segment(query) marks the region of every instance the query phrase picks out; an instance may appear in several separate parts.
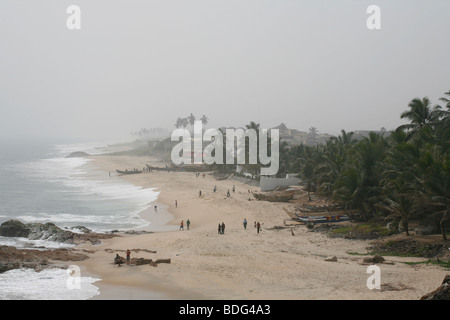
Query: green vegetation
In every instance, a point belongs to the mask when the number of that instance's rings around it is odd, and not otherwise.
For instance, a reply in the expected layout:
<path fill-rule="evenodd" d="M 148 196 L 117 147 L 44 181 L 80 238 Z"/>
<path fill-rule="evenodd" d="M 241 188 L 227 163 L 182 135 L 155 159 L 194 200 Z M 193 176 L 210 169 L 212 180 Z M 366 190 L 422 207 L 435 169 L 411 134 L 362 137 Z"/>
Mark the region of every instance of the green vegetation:
<path fill-rule="evenodd" d="M 438 227 L 444 240 L 447 240 L 445 230 L 450 208 L 450 100 L 445 97 L 439 100 L 444 103 L 444 107 L 438 105 L 432 106 L 430 100 L 426 97 L 422 99 L 415 98 L 408 104 L 409 109 L 401 114 L 401 118 L 410 122 L 387 134 L 370 133 L 368 137 L 356 140 L 353 133 L 342 130 L 339 137 L 330 139 L 326 144 L 313 146 L 303 145 L 293 146 L 287 150 L 280 150 L 280 175 L 290 172 L 298 172 L 305 183 L 307 190 L 330 199 L 346 208 L 360 211 L 364 221 L 368 221 L 375 216 L 381 216 L 393 226 L 409 235 L 408 222 L 412 219 L 424 219 L 431 216 L 439 216 Z M 363 233 L 365 227 L 361 226 L 357 231 Z M 333 232 L 347 232 L 344 228 Z M 450 98 L 450 91 L 444 95 Z"/>
<path fill-rule="evenodd" d="M 445 261 L 437 260 L 433 259 L 435 260 L 429 260 L 421 262 L 403 262 L 406 264 L 411 265 L 415 265 L 424 264 L 428 265 L 430 264 L 439 266 L 448 270 L 450 270 L 450 261 Z"/>
<path fill-rule="evenodd" d="M 305 184 L 307 190 L 330 200 L 346 209 L 360 212 L 362 221 L 370 221 L 374 217 L 390 224 L 395 231 L 409 233 L 409 222 L 414 219 L 426 221 L 442 234 L 442 239 L 447 240 L 445 227 L 448 227 L 450 204 L 450 90 L 440 100 L 443 105 L 433 105 L 427 97 L 413 99 L 399 118 L 409 121 L 391 132 L 371 133 L 366 137 L 356 139 L 354 133 L 342 130 L 340 135 L 329 139 L 325 144 L 307 145 L 303 144 L 290 146 L 285 142 L 280 142 L 280 155 L 278 176 L 283 177 L 287 173 L 298 173 Z M 149 147 L 133 151 L 139 155 L 152 154 L 159 154 L 169 159 L 170 151 L 175 143 L 168 138 Z M 355 233 L 363 236 L 371 234 L 390 234 L 386 228 L 362 225 L 355 230 L 335 229 L 333 233 Z M 188 117 L 177 118 L 175 128 L 184 128 L 195 123 L 195 116 L 191 113 Z M 213 164 L 210 169 L 222 173 L 234 173 L 235 165 Z M 258 176 L 261 165 L 243 165 L 245 170 L 253 175 Z M 252 121 L 245 128 L 258 130 L 260 125 Z M 310 136 L 314 137 L 318 129 L 311 127 Z M 204 114 L 201 120 L 203 125 L 207 125 L 208 119 Z"/>
<path fill-rule="evenodd" d="M 369 239 L 377 238 L 393 234 L 393 232 L 385 227 L 377 223 L 359 223 L 348 226 L 345 226 L 334 228 L 329 231 L 330 236 L 337 236 L 346 238 Z"/>
<path fill-rule="evenodd" d="M 398 240 L 396 241 L 389 241 L 385 243 L 381 243 L 375 244 L 370 248 L 370 254 L 376 254 L 386 256 L 392 256 L 415 257 L 434 258 L 439 256 L 446 252 L 447 246 L 437 243 L 426 243 L 421 241 L 413 240 Z"/>

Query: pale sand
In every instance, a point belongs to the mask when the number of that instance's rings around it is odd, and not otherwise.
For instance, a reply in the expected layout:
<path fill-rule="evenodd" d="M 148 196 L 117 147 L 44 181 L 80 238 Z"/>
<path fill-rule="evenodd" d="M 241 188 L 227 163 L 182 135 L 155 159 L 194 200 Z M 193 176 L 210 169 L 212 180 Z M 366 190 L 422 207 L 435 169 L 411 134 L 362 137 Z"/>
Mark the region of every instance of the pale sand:
<path fill-rule="evenodd" d="M 145 188 L 156 188 L 160 193 L 157 201 L 158 213 L 151 208 L 142 214 L 143 219 L 162 218 L 146 229 L 155 233 L 135 235 L 125 235 L 104 241 L 99 245 L 83 244 L 79 247 L 94 251 L 87 260 L 74 263 L 80 266 L 84 274 L 103 279 L 94 284 L 100 288 L 101 294 L 92 299 L 211 299 L 216 300 L 231 299 L 235 300 L 262 299 L 278 300 L 329 299 L 360 299 L 364 300 L 417 299 L 438 287 L 448 272 L 437 266 L 421 264 L 412 266 L 401 262 L 426 261 L 416 258 L 385 257 L 394 264 L 380 264 L 382 290 L 368 289 L 366 282 L 369 277 L 367 266 L 362 264 L 363 256 L 349 253 L 367 253 L 368 241 L 337 239 L 332 239 L 318 232 L 311 232 L 303 225 L 293 227 L 294 236 L 290 228 L 270 229 L 277 226 L 282 226 L 289 217 L 283 208 L 290 209 L 291 204 L 260 201 L 248 201 L 250 195 L 247 190 L 260 191 L 256 188 L 233 180 L 216 181 L 211 175 L 196 177 L 194 173 L 154 171 L 137 175 L 115 176 L 111 179 L 123 179 Z M 110 156 L 95 156 L 93 163 L 107 173 L 118 168 L 142 168 L 146 163 L 155 165 L 154 159 L 140 157 Z M 112 263 L 116 253 L 125 256 L 125 249 L 148 249 L 158 253 L 132 252 L 131 257 L 156 258 L 171 258 L 171 264 L 160 264 L 156 267 L 145 265 L 115 267 Z M 180 220 L 191 220 L 190 230 L 178 231 Z M 222 222 L 226 224 L 225 235 L 218 235 L 217 227 Z M 262 231 L 258 234 L 252 224 L 258 220 L 262 225 Z M 328 256 L 337 256 L 337 262 L 324 261 Z M 242 222 L 245 217 L 249 223 L 245 231 Z M 231 193 L 231 198 L 225 197 L 228 189 Z M 236 193 L 231 191 L 233 183 L 236 187 Z M 219 190 L 214 194 L 213 189 L 216 184 Z M 200 189 L 203 193 L 202 197 L 197 196 Z M 174 208 L 177 199 L 179 208 Z"/>

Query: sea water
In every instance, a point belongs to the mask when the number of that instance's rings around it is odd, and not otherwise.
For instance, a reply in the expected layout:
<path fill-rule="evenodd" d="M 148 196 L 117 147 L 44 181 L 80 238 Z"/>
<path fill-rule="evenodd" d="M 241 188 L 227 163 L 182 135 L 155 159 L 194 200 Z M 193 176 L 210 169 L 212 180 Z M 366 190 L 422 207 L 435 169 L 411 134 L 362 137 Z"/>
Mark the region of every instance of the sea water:
<path fill-rule="evenodd" d="M 38 222 L 42 223 L 51 222 L 62 228 L 72 228 L 78 226 L 84 226 L 95 232 L 108 232 L 114 230 L 129 230 L 148 226 L 150 222 L 143 220 L 138 214 L 157 199 L 158 193 L 152 189 L 144 189 L 129 183 L 119 177 L 100 170 L 91 164 L 92 160 L 85 158 L 66 158 L 71 152 L 82 151 L 92 155 L 105 153 L 110 149 L 106 143 L 77 143 L 67 144 L 43 142 L 10 142 L 0 141 L 0 224 L 13 218 L 25 223 Z M 64 295 L 53 287 L 64 289 L 61 278 L 67 278 L 66 270 L 51 269 L 40 272 L 26 270 L 12 270 L 0 275 L 1 299 L 38 299 L 47 295 L 42 292 L 50 288 L 48 295 L 57 299 L 64 297 L 88 298 L 96 294 L 92 284 L 95 280 L 91 278 L 82 278 L 83 290 L 71 291 Z M 30 240 L 23 238 L 0 237 L 0 244 L 24 248 L 47 248 L 70 247 L 71 245 L 42 240 Z"/>

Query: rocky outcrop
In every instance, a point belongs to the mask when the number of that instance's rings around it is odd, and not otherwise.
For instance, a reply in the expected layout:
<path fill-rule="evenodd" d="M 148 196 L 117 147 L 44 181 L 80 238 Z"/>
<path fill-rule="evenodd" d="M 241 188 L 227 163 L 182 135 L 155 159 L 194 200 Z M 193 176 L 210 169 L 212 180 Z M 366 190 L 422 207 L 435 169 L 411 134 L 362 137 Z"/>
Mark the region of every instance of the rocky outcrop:
<path fill-rule="evenodd" d="M 0 236 L 9 237 L 22 237 L 27 238 L 31 231 L 30 230 L 25 224 L 18 220 L 8 220 L 0 225 Z"/>
<path fill-rule="evenodd" d="M 9 246 L 0 246 L 0 273 L 2 273 L 12 269 L 23 268 L 29 268 L 40 271 L 51 266 L 54 260 L 59 261 L 81 261 L 87 259 L 87 255 L 76 252 L 72 250 L 60 248 L 61 249 L 45 250 L 19 249 Z"/>
<path fill-rule="evenodd" d="M 75 233 L 67 230 L 64 230 L 52 223 L 49 222 L 44 224 L 40 223 L 30 223 L 26 225 L 29 228 L 30 232 L 27 238 L 30 240 L 45 240 L 73 244 L 74 240 Z"/>
<path fill-rule="evenodd" d="M 67 230 L 62 229 L 54 224 L 50 222 L 44 224 L 42 223 L 31 223 L 25 224 L 17 220 L 8 220 L 0 225 L 0 236 L 11 237 L 24 237 L 30 240 L 45 240 L 59 242 L 69 244 L 75 244 L 79 242 L 88 241 L 95 244 L 99 243 L 101 239 L 108 239 L 117 236 L 113 234 L 93 233 L 88 229 L 78 226 L 77 229 L 83 229 L 86 233 L 77 233 Z"/>
<path fill-rule="evenodd" d="M 440 287 L 439 287 L 435 290 L 421 297 L 421 300 L 450 300 L 450 275 L 446 275 Z"/>

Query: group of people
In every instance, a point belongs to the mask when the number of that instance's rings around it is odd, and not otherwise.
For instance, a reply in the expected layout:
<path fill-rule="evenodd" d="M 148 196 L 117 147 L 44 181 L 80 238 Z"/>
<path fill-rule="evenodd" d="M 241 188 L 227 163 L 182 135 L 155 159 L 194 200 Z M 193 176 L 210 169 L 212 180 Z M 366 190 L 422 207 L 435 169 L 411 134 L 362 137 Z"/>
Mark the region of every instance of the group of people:
<path fill-rule="evenodd" d="M 234 184 L 232 187 L 232 192 L 234 193 L 236 189 Z M 227 192 L 227 197 L 230 197 L 231 196 L 230 191 L 229 189 Z M 213 191 L 215 194 L 217 190 L 217 186 L 214 186 Z M 202 195 L 202 191 L 200 189 L 199 191 L 199 197 L 203 196 Z"/>
<path fill-rule="evenodd" d="M 260 222 L 255 221 L 254 224 L 255 230 L 256 228 L 258 235 L 261 229 L 261 225 Z M 244 218 L 243 223 L 244 229 L 248 228 L 247 227 L 248 222 L 247 222 L 246 218 Z"/>
<path fill-rule="evenodd" d="M 224 222 L 218 224 L 218 234 L 224 234 L 225 229 L 225 225 Z M 256 228 L 258 235 L 261 230 L 261 226 L 260 222 L 255 221 L 254 224 L 255 230 Z M 243 223 L 244 229 L 247 229 L 247 226 L 248 222 L 246 218 L 244 218 Z"/>
<path fill-rule="evenodd" d="M 225 225 L 223 221 L 221 224 L 219 222 L 218 227 L 218 234 L 224 234 L 225 230 Z"/>
<path fill-rule="evenodd" d="M 114 259 L 114 264 L 120 266 L 125 263 L 125 259 L 124 261 L 123 257 L 119 256 L 119 254 L 116 254 L 116 257 Z M 126 251 L 126 263 L 127 265 L 130 264 L 130 260 L 131 252 L 128 248 Z"/>
<path fill-rule="evenodd" d="M 196 177 L 198 178 L 200 176 L 200 172 L 196 172 Z M 205 173 L 204 174 L 203 172 L 202 177 L 205 178 Z"/>
<path fill-rule="evenodd" d="M 180 224 L 179 230 L 184 230 L 184 220 L 182 220 Z M 189 218 L 186 222 L 186 225 L 188 231 L 190 227 L 190 221 Z"/>

